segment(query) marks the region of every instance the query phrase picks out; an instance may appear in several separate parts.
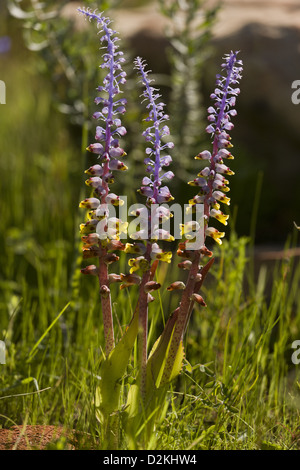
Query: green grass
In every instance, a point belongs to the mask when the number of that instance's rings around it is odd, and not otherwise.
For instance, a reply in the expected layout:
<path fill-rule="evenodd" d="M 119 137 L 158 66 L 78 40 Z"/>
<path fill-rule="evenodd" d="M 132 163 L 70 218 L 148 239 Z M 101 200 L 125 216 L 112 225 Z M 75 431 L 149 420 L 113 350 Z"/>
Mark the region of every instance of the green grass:
<path fill-rule="evenodd" d="M 16 66 L 9 64 L 2 79 L 6 80 L 14 94 L 7 97 L 7 104 L 0 109 L 1 171 L 0 205 L 1 210 L 0 291 L 0 339 L 6 341 L 7 363 L 0 366 L 0 426 L 5 428 L 15 424 L 61 424 L 88 434 L 90 444 L 101 450 L 100 427 L 95 415 L 94 396 L 99 379 L 98 372 L 102 357 L 103 335 L 97 280 L 80 276 L 81 255 L 78 246 L 78 226 L 82 216 L 77 209 L 81 193 L 84 189 L 82 172 L 86 165 L 80 151 L 80 135 L 74 140 L 64 119 L 51 108 L 51 95 L 46 83 L 30 75 L 30 69 L 22 71 Z M 168 415 L 159 428 L 156 449 L 299 449 L 299 403 L 300 395 L 299 366 L 291 364 L 292 341 L 300 338 L 300 265 L 293 258 L 281 261 L 271 267 L 262 264 L 258 273 L 254 276 L 251 240 L 236 237 L 234 232 L 221 247 L 215 249 L 216 261 L 202 292 L 208 308 L 195 308 L 185 341 L 186 361 L 180 379 L 170 387 Z M 169 312 L 175 307 L 178 297 L 162 289 L 150 309 L 149 348 L 160 332 Z M 129 321 L 136 298 L 136 288 L 119 292 L 117 286 L 113 286 L 114 313 L 117 339 Z M 165 287 L 180 276 L 175 260 L 172 267 L 162 265 L 157 276 Z M 129 385 L 132 368 L 124 379 L 124 397 Z M 121 260 L 120 272 L 127 270 L 124 256 Z M 292 247 L 297 243 L 295 235 L 289 243 Z"/>

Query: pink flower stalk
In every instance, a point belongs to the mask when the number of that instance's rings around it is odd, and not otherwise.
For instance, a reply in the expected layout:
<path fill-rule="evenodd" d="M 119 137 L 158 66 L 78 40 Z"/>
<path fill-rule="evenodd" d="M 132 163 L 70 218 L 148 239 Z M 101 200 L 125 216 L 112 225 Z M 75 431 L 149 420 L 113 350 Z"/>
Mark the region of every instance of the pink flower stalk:
<path fill-rule="evenodd" d="M 204 204 L 204 243 L 207 236 L 212 237 L 217 243 L 222 244 L 221 238 L 226 234 L 209 225 L 210 218 L 214 218 L 227 226 L 228 215 L 220 211 L 220 201 L 229 205 L 230 199 L 224 194 L 229 190 L 228 186 L 229 182 L 224 177 L 233 174 L 232 170 L 224 164 L 223 159 L 234 159 L 228 149 L 232 147 L 231 139 L 228 133 L 234 127 L 231 121 L 231 117 L 237 114 L 235 109 L 236 97 L 240 91 L 237 86 L 241 77 L 242 69 L 242 62 L 237 59 L 237 52 L 232 52 L 224 57 L 224 61 L 221 66 L 225 76 L 217 75 L 216 89 L 210 96 L 215 101 L 214 105 L 208 108 L 208 119 L 210 123 L 205 130 L 213 136 L 212 151 L 204 150 L 194 158 L 207 161 L 209 165 L 201 170 L 196 179 L 188 183 L 199 188 L 199 192 L 190 202 L 191 209 L 197 204 Z M 189 269 L 188 277 L 185 288 L 182 293 L 178 314 L 163 375 L 163 381 L 167 381 L 171 374 L 174 360 L 188 323 L 192 310 L 195 301 L 205 307 L 205 302 L 198 293 L 204 278 L 213 261 L 213 259 L 199 272 L 200 259 L 204 256 L 212 257 L 212 252 L 208 250 L 205 244 L 197 250 L 189 250 L 189 245 L 193 240 L 186 239 L 179 247 L 177 254 L 185 260 L 180 265 L 184 268 L 183 263 L 189 263 L 185 269 Z"/>
<path fill-rule="evenodd" d="M 120 117 L 125 111 L 126 100 L 117 96 L 121 93 L 120 86 L 126 82 L 126 74 L 122 69 L 122 64 L 124 60 L 122 52 L 118 50 L 116 31 L 110 28 L 111 20 L 87 9 L 77 9 L 90 20 L 95 20 L 102 34 L 100 38 L 101 43 L 105 43 L 104 50 L 102 68 L 107 70 L 107 74 L 104 79 L 102 85 L 97 88 L 101 95 L 96 97 L 95 102 L 102 109 L 93 114 L 94 119 L 103 123 L 96 127 L 95 138 L 96 142 L 89 145 L 86 149 L 97 156 L 97 163 L 90 167 L 86 172 L 90 177 L 85 183 L 93 190 L 93 196 L 81 201 L 80 206 L 89 209 L 89 220 L 81 226 L 84 255 L 85 259 L 96 256 L 99 261 L 99 268 L 93 265 L 82 270 L 83 273 L 98 275 L 99 280 L 104 330 L 106 356 L 112 351 L 115 345 L 109 284 L 120 280 L 116 275 L 112 276 L 108 273 L 108 266 L 120 258 L 113 252 L 125 248 L 119 241 L 119 236 L 124 224 L 119 220 L 113 220 L 115 229 L 112 234 L 109 228 L 111 220 L 109 205 L 117 206 L 123 204 L 118 195 L 110 192 L 110 184 L 114 182 L 113 171 L 123 171 L 128 169 L 119 159 L 126 155 L 118 140 L 126 134 L 126 130 L 121 121 Z"/>
<path fill-rule="evenodd" d="M 144 244 L 139 241 L 139 247 L 143 247 L 137 258 L 128 260 L 132 272 L 140 270 L 142 274 L 139 293 L 139 349 L 141 374 L 140 379 L 140 386 L 142 397 L 145 397 L 147 355 L 148 303 L 154 300 L 150 292 L 159 288 L 159 284 L 154 282 L 153 279 L 158 260 L 170 262 L 172 256 L 171 252 L 165 252 L 159 247 L 158 240 L 164 240 L 173 241 L 174 239 L 167 230 L 160 228 L 161 221 L 171 218 L 171 213 L 164 207 L 159 205 L 174 200 L 169 189 L 163 182 L 175 177 L 172 171 L 163 172 L 163 166 L 169 166 L 172 160 L 171 155 L 166 155 L 165 151 L 175 146 L 172 142 L 163 143 L 161 139 L 170 134 L 169 127 L 164 123 L 170 118 L 164 112 L 165 103 L 157 102 L 160 96 L 151 84 L 152 80 L 148 76 L 149 72 L 145 70 L 146 63 L 138 56 L 135 61 L 135 66 L 139 73 L 144 87 L 142 96 L 147 103 L 146 108 L 150 111 L 146 120 L 149 124 L 143 135 L 147 143 L 145 163 L 147 176 L 143 178 L 142 185 L 138 192 L 146 197 L 146 207 L 142 214 L 146 223 L 146 229 L 130 235 L 133 240 L 146 240 Z M 127 251 L 126 247 L 124 251 L 135 252 L 131 245 Z M 134 215 L 138 215 L 136 211 Z"/>

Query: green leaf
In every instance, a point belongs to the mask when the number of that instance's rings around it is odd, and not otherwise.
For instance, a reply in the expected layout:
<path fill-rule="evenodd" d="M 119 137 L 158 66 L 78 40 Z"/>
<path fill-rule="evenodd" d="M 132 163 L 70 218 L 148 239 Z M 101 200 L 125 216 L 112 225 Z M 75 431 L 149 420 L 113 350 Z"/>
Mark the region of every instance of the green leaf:
<path fill-rule="evenodd" d="M 118 410 L 120 390 L 121 388 L 121 380 L 125 373 L 130 357 L 131 353 L 138 331 L 138 308 L 134 314 L 131 322 L 120 340 L 106 359 L 102 362 L 100 370 L 101 382 L 96 394 L 96 406 L 99 406 L 100 418 L 102 421 L 103 418 Z"/>
<path fill-rule="evenodd" d="M 285 450 L 282 446 L 278 445 L 278 444 L 265 441 L 263 441 L 261 445 L 261 450 Z"/>
<path fill-rule="evenodd" d="M 178 309 L 173 312 L 173 313 L 168 319 L 162 334 L 155 343 L 150 353 L 147 365 L 147 372 L 148 380 L 152 381 L 158 389 L 161 384 L 161 379 L 168 351 L 174 328 L 178 315 Z"/>
<path fill-rule="evenodd" d="M 178 311 L 176 309 L 167 321 L 162 334 L 156 341 L 153 346 L 148 358 L 146 370 L 146 396 L 144 402 L 141 397 L 139 384 L 140 380 L 140 375 L 136 378 L 136 383 L 131 386 L 129 391 L 124 418 L 124 425 L 129 443 L 131 449 L 135 449 L 137 437 L 141 434 L 140 440 L 144 443 L 153 442 L 155 426 L 160 419 L 163 418 L 162 414 L 166 413 L 168 405 L 165 400 L 169 382 L 163 383 L 161 381 L 165 363 L 167 356 L 172 335 L 177 318 Z M 184 357 L 184 351 L 182 342 L 181 342 L 176 355 L 172 372 L 170 377 L 170 381 L 177 377 L 181 370 Z"/>
<path fill-rule="evenodd" d="M 70 301 L 60 312 L 46 330 L 40 338 L 35 344 L 31 350 L 29 354 L 28 358 L 26 362 L 30 362 L 37 352 L 37 349 L 40 344 L 58 320 L 68 307 L 70 305 Z"/>

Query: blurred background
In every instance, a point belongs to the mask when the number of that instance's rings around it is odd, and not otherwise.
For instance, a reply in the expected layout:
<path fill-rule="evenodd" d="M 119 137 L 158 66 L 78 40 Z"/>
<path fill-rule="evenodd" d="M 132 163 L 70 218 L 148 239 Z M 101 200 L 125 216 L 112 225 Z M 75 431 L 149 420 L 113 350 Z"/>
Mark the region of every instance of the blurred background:
<path fill-rule="evenodd" d="M 83 171 L 92 163 L 84 148 L 93 141 L 94 124 L 90 117 L 96 109 L 93 100 L 96 95 L 96 87 L 101 81 L 99 42 L 95 24 L 90 24 L 76 13 L 77 6 L 97 8 L 111 16 L 121 37 L 120 47 L 125 53 L 128 78 L 126 89 L 128 105 L 124 121 L 128 131 L 124 144 L 130 171 L 115 183 L 114 191 L 128 196 L 133 203 L 143 174 L 144 143 L 141 133 L 143 110 L 140 103 L 136 72 L 132 70 L 132 61 L 138 54 L 146 59 L 165 100 L 170 117 L 171 138 L 175 143 L 172 170 L 177 175 L 170 185 L 177 202 L 186 203 L 195 191 L 186 184 L 199 170 L 199 163 L 192 158 L 211 144 L 204 130 L 207 124 L 206 115 L 222 56 L 232 50 L 238 50 L 245 66 L 232 134 L 234 160 L 231 166 L 235 173 L 230 179 L 231 197 L 229 233 L 232 229 L 240 236 L 251 236 L 256 246 L 281 249 L 300 223 L 300 177 L 300 106 L 292 103 L 292 82 L 300 78 L 300 4 L 298 0 L 140 0 L 72 1 L 0 0 L 0 79 L 6 84 L 6 103 L 0 106 L 1 171 L 0 207 L 2 260 L 0 269 L 2 277 L 12 284 L 32 267 L 35 272 L 44 255 L 56 262 L 58 255 L 72 269 L 78 236 L 78 226 L 84 214 L 78 212 L 78 201 L 86 194 Z"/>

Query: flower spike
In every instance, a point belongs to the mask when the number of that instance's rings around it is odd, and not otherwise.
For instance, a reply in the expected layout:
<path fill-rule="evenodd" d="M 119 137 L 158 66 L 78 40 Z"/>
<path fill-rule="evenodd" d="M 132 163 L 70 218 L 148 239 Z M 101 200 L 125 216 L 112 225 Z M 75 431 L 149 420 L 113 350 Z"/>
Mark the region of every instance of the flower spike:
<path fill-rule="evenodd" d="M 174 329 L 162 378 L 165 383 L 172 377 L 172 369 L 191 314 L 194 302 L 206 307 L 204 300 L 198 293 L 204 278 L 214 260 L 214 257 L 199 271 L 200 258 L 213 255 L 205 246 L 206 235 L 212 237 L 219 245 L 226 234 L 209 225 L 211 216 L 227 226 L 228 215 L 220 211 L 220 203 L 230 205 L 230 199 L 223 194 L 228 191 L 228 181 L 224 178 L 233 174 L 232 170 L 224 163 L 223 159 L 232 159 L 233 157 L 229 150 L 232 146 L 229 132 L 234 128 L 230 118 L 237 114 L 234 108 L 237 96 L 240 91 L 237 86 L 241 77 L 242 69 L 242 61 L 237 59 L 237 52 L 232 52 L 224 57 L 222 65 L 224 76 L 217 75 L 216 87 L 211 96 L 215 105 L 208 108 L 208 124 L 206 131 L 212 135 L 212 151 L 204 150 L 194 158 L 206 161 L 207 165 L 189 184 L 198 188 L 198 194 L 189 201 L 188 213 L 193 213 L 195 204 L 203 204 L 204 211 L 203 215 L 204 227 L 200 225 L 199 229 L 204 231 L 204 245 L 194 250 L 188 250 L 189 246 L 192 226 L 187 224 L 181 226 L 181 232 L 186 238 L 184 243 L 179 244 L 177 254 L 185 260 L 179 264 L 181 268 L 188 269 L 188 279 L 182 294 L 177 320 Z"/>
<path fill-rule="evenodd" d="M 163 156 L 162 151 L 168 150 L 174 147 L 173 142 L 162 143 L 162 139 L 166 136 L 170 134 L 169 128 L 165 123 L 170 117 L 164 113 L 165 104 L 162 102 L 157 103 L 157 100 L 162 96 L 157 93 L 158 90 L 151 85 L 152 81 L 149 77 L 149 71 L 145 70 L 146 63 L 138 56 L 135 61 L 135 68 L 139 71 L 142 82 L 145 88 L 142 94 L 144 101 L 148 101 L 147 107 L 149 110 L 149 116 L 144 120 L 151 123 L 143 133 L 146 141 L 149 145 L 146 149 L 147 157 L 145 161 L 149 175 L 146 179 L 146 188 L 142 187 L 140 192 L 146 196 L 148 204 L 154 203 L 158 204 L 171 201 L 173 198 L 169 190 L 166 186 L 161 186 L 163 180 L 173 178 L 174 174 L 170 170 L 162 175 L 161 171 L 164 166 L 169 166 L 172 160 L 171 155 Z"/>
<path fill-rule="evenodd" d="M 200 172 L 197 179 L 193 180 L 189 184 L 193 186 L 197 186 L 201 188 L 198 194 L 189 204 L 204 203 L 205 236 L 213 237 L 217 243 L 222 244 L 220 237 L 224 235 L 211 227 L 208 227 L 209 218 L 212 217 L 227 226 L 228 215 L 223 214 L 219 209 L 220 207 L 219 202 L 229 205 L 231 200 L 223 193 L 229 191 L 228 182 L 223 175 L 229 176 L 235 173 L 224 163 L 223 159 L 233 159 L 232 155 L 228 149 L 232 147 L 231 140 L 228 132 L 232 130 L 234 126 L 230 119 L 238 113 L 234 108 L 236 101 L 236 97 L 240 91 L 238 85 L 242 72 L 242 61 L 237 59 L 238 52 L 231 52 L 230 54 L 226 54 L 221 65 L 224 75 L 217 74 L 216 87 L 210 98 L 214 100 L 214 105 L 208 108 L 208 118 L 209 124 L 205 130 L 212 135 L 213 141 L 213 145 L 212 152 L 205 150 L 199 153 L 195 158 L 208 161 L 209 165 Z"/>
<path fill-rule="evenodd" d="M 174 241 L 174 237 L 161 225 L 168 221 L 172 216 L 170 210 L 162 205 L 174 199 L 168 187 L 165 182 L 171 180 L 174 176 L 173 171 L 163 171 L 163 167 L 168 167 L 172 161 L 171 156 L 164 153 L 174 146 L 172 142 L 163 143 L 164 137 L 170 134 L 169 127 L 164 123 L 170 118 L 164 111 L 165 104 L 158 101 L 160 97 L 158 90 L 151 85 L 153 80 L 149 78 L 149 71 L 146 70 L 146 63 L 138 56 L 135 61 L 135 67 L 138 71 L 144 88 L 142 93 L 143 101 L 147 102 L 148 115 L 145 120 L 149 124 L 147 128 L 143 133 L 147 146 L 145 150 L 146 156 L 144 161 L 146 168 L 147 175 L 143 178 L 141 188 L 137 191 L 146 198 L 146 207 L 131 212 L 131 214 L 142 218 L 145 223 L 142 229 L 130 234 L 130 237 L 136 242 L 132 246 L 128 244 L 125 251 L 133 253 L 146 255 L 139 258 L 137 263 L 133 265 L 133 259 L 129 260 L 130 272 L 140 269 L 147 264 L 140 262 L 142 258 L 150 265 L 152 260 L 162 261 L 170 263 L 172 255 L 172 252 L 164 252 L 159 247 L 157 243 L 161 240 L 168 241 Z M 145 244 L 141 240 L 148 240 Z"/>
<path fill-rule="evenodd" d="M 77 10 L 90 21 L 95 20 L 100 31 L 100 41 L 103 46 L 104 52 L 102 58 L 101 68 L 108 71 L 102 83 L 97 89 L 100 95 L 95 98 L 95 103 L 101 109 L 93 114 L 93 118 L 99 121 L 95 133 L 95 142 L 90 144 L 86 149 L 97 157 L 98 161 L 84 172 L 90 176 L 85 183 L 93 190 L 93 196 L 82 200 L 79 206 L 90 210 L 89 214 L 90 220 L 80 226 L 83 242 L 84 260 L 97 255 L 99 262 L 99 268 L 95 268 L 94 264 L 81 270 L 83 274 L 97 274 L 99 279 L 105 338 L 106 342 L 105 347 L 107 357 L 114 347 L 114 337 L 111 302 L 109 285 L 112 279 L 108 273 L 108 266 L 120 258 L 110 251 L 118 249 L 122 250 L 126 247 L 119 242 L 120 233 L 127 229 L 127 223 L 123 223 L 120 219 L 116 219 L 115 214 L 110 214 L 110 205 L 121 206 L 124 202 L 120 197 L 111 191 L 109 186 L 114 182 L 113 171 L 127 171 L 127 166 L 119 160 L 126 155 L 118 140 L 126 134 L 126 129 L 122 124 L 120 116 L 125 113 L 126 100 L 120 97 L 121 87 L 126 81 L 126 73 L 121 69 L 124 61 L 122 52 L 118 50 L 118 43 L 119 39 L 116 32 L 111 27 L 111 20 L 87 8 L 81 8 Z"/>

